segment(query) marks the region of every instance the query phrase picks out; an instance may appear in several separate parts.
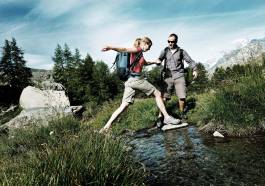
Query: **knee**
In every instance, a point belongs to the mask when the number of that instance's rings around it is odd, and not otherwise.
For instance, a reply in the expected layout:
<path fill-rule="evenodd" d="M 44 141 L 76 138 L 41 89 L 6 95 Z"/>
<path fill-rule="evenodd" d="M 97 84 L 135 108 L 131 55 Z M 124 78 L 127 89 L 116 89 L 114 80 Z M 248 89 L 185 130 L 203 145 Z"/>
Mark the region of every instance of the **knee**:
<path fill-rule="evenodd" d="M 162 97 L 162 95 L 160 91 L 159 90 L 155 90 L 154 92 L 154 96 L 157 97 Z"/>

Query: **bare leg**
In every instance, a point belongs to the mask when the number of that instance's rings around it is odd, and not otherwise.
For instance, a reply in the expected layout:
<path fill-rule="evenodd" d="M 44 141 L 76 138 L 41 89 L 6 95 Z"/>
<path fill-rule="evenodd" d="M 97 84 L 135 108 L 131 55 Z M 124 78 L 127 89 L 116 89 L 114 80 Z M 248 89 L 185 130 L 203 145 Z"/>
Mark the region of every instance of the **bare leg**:
<path fill-rule="evenodd" d="M 110 129 L 113 122 L 125 109 L 130 104 L 126 102 L 124 102 L 118 107 L 120 108 L 116 109 L 106 124 L 100 131 L 100 133 L 101 133 Z"/>
<path fill-rule="evenodd" d="M 185 103 L 185 98 L 180 98 L 179 101 L 179 106 L 180 112 L 183 112 L 184 111 Z"/>
<path fill-rule="evenodd" d="M 158 107 L 164 116 L 164 120 L 163 123 L 168 124 L 172 124 L 176 125 L 180 123 L 180 120 L 178 119 L 176 119 L 169 115 L 167 112 L 162 98 L 161 95 L 160 91 L 156 90 L 154 92 L 156 102 Z"/>
<path fill-rule="evenodd" d="M 163 99 L 162 99 L 160 91 L 156 90 L 155 90 L 153 94 L 154 94 L 156 102 L 157 105 L 160 111 L 160 113 L 161 113 L 163 114 L 165 118 L 169 117 L 169 115 L 166 110 Z"/>
<path fill-rule="evenodd" d="M 161 111 L 159 110 L 159 111 L 158 117 L 160 117 L 158 118 L 163 117 L 163 115 Z M 166 98 L 163 98 L 164 106 L 166 102 Z"/>

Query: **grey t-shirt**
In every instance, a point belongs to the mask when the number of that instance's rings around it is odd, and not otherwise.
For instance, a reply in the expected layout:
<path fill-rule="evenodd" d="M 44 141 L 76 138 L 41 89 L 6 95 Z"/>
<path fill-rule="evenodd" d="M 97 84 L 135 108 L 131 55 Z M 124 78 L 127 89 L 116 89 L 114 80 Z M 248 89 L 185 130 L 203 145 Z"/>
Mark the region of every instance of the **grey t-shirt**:
<path fill-rule="evenodd" d="M 171 51 L 168 47 L 161 51 L 161 52 L 158 59 L 159 59 L 162 63 L 163 59 L 166 66 L 166 69 L 169 73 L 167 73 L 168 77 L 170 73 L 170 75 L 174 79 L 185 76 L 184 75 L 184 65 L 183 60 L 187 62 L 190 65 L 188 66 L 194 70 L 196 70 L 196 65 L 195 61 L 191 59 L 191 58 L 186 51 L 177 47 L 176 50 L 173 50 Z M 182 52 L 183 58 L 182 60 L 181 58 L 181 50 L 184 52 Z M 173 51 L 173 53 L 171 52 Z"/>

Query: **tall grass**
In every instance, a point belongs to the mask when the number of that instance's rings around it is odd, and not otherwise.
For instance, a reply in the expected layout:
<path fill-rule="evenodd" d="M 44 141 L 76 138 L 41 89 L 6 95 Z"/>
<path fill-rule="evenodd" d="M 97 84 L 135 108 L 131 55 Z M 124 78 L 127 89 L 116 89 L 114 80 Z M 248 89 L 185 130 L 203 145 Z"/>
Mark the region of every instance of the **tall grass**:
<path fill-rule="evenodd" d="M 34 128 L 21 131 L 13 138 L 2 136 L 0 142 L 0 151 L 1 155 L 0 160 L 1 165 L 0 172 L 0 183 L 3 185 L 142 185 L 144 177 L 144 172 L 139 164 L 133 160 L 130 156 L 124 149 L 124 145 L 121 140 L 98 134 L 89 127 L 80 125 L 80 122 L 71 117 L 65 118 L 53 121 L 48 127 Z"/>
<path fill-rule="evenodd" d="M 158 113 L 158 109 L 155 102 L 154 98 L 149 98 L 145 99 L 136 99 L 133 105 L 130 105 L 114 122 L 112 127 L 112 131 L 116 134 L 122 133 L 121 132 L 125 129 L 136 130 L 144 128 L 153 126 L 156 119 L 157 119 Z M 117 101 L 114 101 L 104 105 L 100 111 L 95 115 L 95 119 L 88 121 L 87 124 L 94 127 L 97 131 L 98 130 L 105 125 L 108 120 L 111 116 L 112 113 L 118 108 L 120 104 L 120 100 L 115 100 Z"/>
<path fill-rule="evenodd" d="M 195 122 L 206 131 L 211 132 L 215 130 L 220 130 L 225 132 L 229 135 L 236 136 L 246 136 L 265 130 L 265 80 L 258 66 L 253 66 L 249 71 L 246 76 L 242 76 L 237 78 L 215 91 L 197 96 L 197 105 L 195 109 L 189 114 L 191 121 Z"/>

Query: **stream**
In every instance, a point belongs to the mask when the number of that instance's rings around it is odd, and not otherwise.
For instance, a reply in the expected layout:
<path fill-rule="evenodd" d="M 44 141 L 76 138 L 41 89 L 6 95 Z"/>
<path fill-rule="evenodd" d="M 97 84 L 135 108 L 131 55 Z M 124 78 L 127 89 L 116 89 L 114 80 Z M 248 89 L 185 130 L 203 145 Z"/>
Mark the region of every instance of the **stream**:
<path fill-rule="evenodd" d="M 215 138 L 210 135 L 201 134 L 194 125 L 185 128 L 163 132 L 164 131 L 156 130 L 150 135 L 137 135 L 129 142 L 133 147 L 132 152 L 136 159 L 143 163 L 150 172 L 150 176 L 146 180 L 146 185 L 233 185 L 265 185 L 265 137 L 261 135 L 248 138 Z"/>

